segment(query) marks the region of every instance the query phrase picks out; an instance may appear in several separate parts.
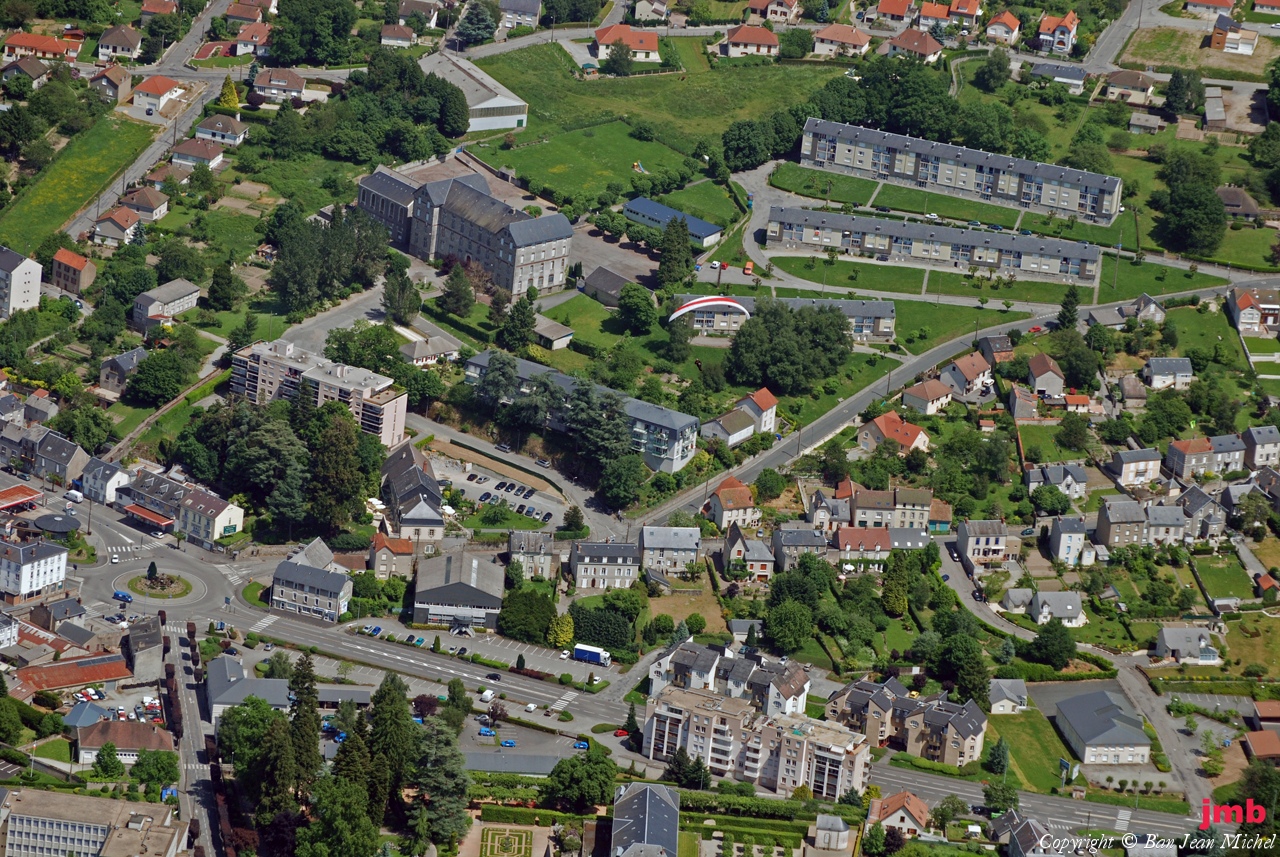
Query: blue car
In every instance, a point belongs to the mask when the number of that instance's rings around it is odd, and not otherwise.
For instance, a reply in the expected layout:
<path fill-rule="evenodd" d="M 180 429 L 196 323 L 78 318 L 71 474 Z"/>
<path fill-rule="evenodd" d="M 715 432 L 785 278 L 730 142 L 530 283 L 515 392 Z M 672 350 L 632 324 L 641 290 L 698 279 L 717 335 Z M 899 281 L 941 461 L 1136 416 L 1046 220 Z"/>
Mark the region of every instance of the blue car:
<path fill-rule="evenodd" d="M 589 749 L 589 743 L 585 741 L 578 741 L 573 744 L 574 749 L 582 750 Z"/>
<path fill-rule="evenodd" d="M 371 635 L 376 637 L 381 635 L 382 631 L 381 626 L 376 626 L 371 630 Z"/>
<path fill-rule="evenodd" d="M 420 637 L 415 641 L 415 646 L 419 647 L 423 647 L 426 641 L 424 637 Z"/>
<path fill-rule="evenodd" d="M 492 737 L 496 735 L 495 731 L 491 728 L 486 727 L 482 727 L 479 731 L 479 735 L 483 737 Z"/>
<path fill-rule="evenodd" d="M 511 739 L 506 739 L 501 742 L 501 746 L 508 748 L 513 748 L 517 746 L 515 740 Z"/>

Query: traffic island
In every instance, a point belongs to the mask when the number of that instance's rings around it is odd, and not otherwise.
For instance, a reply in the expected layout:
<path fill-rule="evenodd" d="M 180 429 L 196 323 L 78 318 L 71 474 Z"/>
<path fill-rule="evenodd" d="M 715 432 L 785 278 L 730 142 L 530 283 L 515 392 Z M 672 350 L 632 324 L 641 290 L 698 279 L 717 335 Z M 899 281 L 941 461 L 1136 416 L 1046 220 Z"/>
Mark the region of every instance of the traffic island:
<path fill-rule="evenodd" d="M 146 575 L 141 575 L 131 578 L 128 583 L 128 588 L 132 593 L 146 597 L 162 599 L 175 599 L 182 598 L 190 594 L 192 590 L 191 582 L 176 574 L 160 574 L 151 579 Z"/>

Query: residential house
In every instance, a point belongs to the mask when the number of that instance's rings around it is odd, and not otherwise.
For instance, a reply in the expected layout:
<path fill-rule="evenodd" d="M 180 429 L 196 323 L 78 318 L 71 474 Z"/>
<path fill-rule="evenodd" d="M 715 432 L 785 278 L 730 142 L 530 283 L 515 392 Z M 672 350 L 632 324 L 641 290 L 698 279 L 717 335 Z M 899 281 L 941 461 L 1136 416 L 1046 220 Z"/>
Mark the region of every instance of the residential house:
<path fill-rule="evenodd" d="M 1240 219 L 1251 222 L 1259 219 L 1261 215 L 1261 209 L 1256 200 L 1243 188 L 1232 186 L 1221 186 L 1214 190 L 1222 201 L 1227 214 L 1231 218 Z"/>
<path fill-rule="evenodd" d="M 466 98 L 470 114 L 469 131 L 491 130 L 509 128 L 523 128 L 527 125 L 528 105 L 512 92 L 469 61 L 451 55 L 447 52 L 438 52 L 419 59 L 419 65 L 426 74 L 435 74 L 460 87 Z"/>
<path fill-rule="evenodd" d="M 30 80 L 32 91 L 38 90 L 49 78 L 51 70 L 47 64 L 33 56 L 26 56 L 8 63 L 0 72 L 0 79 L 6 82 L 18 76 L 24 76 Z"/>
<path fill-rule="evenodd" d="M 1162 659 L 1174 659 L 1178 664 L 1186 663 L 1192 666 L 1214 666 L 1221 663 L 1221 658 L 1210 632 L 1204 628 L 1185 627 L 1181 628 L 1161 626 L 1155 642 L 1154 655 Z"/>
<path fill-rule="evenodd" d="M 133 502 L 122 509 L 142 526 L 153 527 L 166 531 L 173 526 L 178 516 L 181 502 L 188 489 L 186 485 L 163 475 L 139 468 L 130 487 L 129 496 Z"/>
<path fill-rule="evenodd" d="M 444 502 L 440 485 L 425 453 L 413 446 L 412 439 L 407 439 L 389 450 L 381 472 L 380 496 L 385 505 L 384 527 L 389 535 L 412 539 L 417 554 L 426 555 L 434 552 L 436 543 L 444 536 L 445 524 L 442 509 Z"/>
<path fill-rule="evenodd" d="M 244 525 L 244 513 L 242 508 L 202 488 L 192 487 L 187 491 L 180 504 L 179 516 L 175 530 L 185 534 L 189 542 L 213 551 L 218 540 L 242 530 Z"/>
<path fill-rule="evenodd" d="M 1151 357 L 1143 367 L 1143 380 L 1151 388 L 1157 390 L 1173 387 L 1178 390 L 1186 389 L 1196 377 L 1190 359 L 1183 357 L 1165 358 Z"/>
<path fill-rule="evenodd" d="M 11 393 L 0 393 L 0 423 L 11 423 L 19 428 L 25 426 L 25 410 L 23 400 Z"/>
<path fill-rule="evenodd" d="M 843 573 L 858 570 L 881 570 L 893 548 L 892 531 L 886 528 L 870 529 L 842 526 L 836 531 L 832 541 Z"/>
<path fill-rule="evenodd" d="M 1212 468 L 1218 475 L 1241 472 L 1245 467 L 1244 459 L 1247 448 L 1245 441 L 1237 433 L 1228 435 L 1214 436 L 1209 438 L 1213 457 Z"/>
<path fill-rule="evenodd" d="M 897 36 L 885 42 L 877 49 L 877 53 L 893 57 L 900 56 L 919 59 L 928 64 L 934 63 L 941 57 L 943 46 L 930 35 L 913 29 L 908 29 Z"/>
<path fill-rule="evenodd" d="M 1277 467 L 1280 463 L 1280 429 L 1272 425 L 1250 427 L 1241 434 L 1245 445 L 1245 465 L 1252 470 L 1259 470 L 1264 467 Z"/>
<path fill-rule="evenodd" d="M 122 104 L 133 95 L 133 79 L 131 74 L 126 70 L 118 65 L 110 65 L 93 76 L 88 83 L 102 97 L 114 104 Z"/>
<path fill-rule="evenodd" d="M 427 27 L 432 28 L 436 27 L 439 7 L 436 3 L 429 0 L 400 0 L 398 11 L 398 24 L 403 26 L 409 24 L 409 19 L 415 15 L 419 15 L 428 22 Z M 449 2 L 448 6 L 452 8 L 453 4 Z"/>
<path fill-rule="evenodd" d="M 1159 115 L 1135 111 L 1130 114 L 1128 128 L 1131 134 L 1156 134 L 1162 131 L 1167 127 L 1166 123 Z"/>
<path fill-rule="evenodd" d="M 263 20 L 263 14 L 261 8 L 253 5 L 232 2 L 229 6 L 225 15 L 227 22 L 232 26 L 258 23 Z"/>
<path fill-rule="evenodd" d="M 945 28 L 950 24 L 949 17 L 949 7 L 947 3 L 926 2 L 922 2 L 918 13 L 916 26 L 920 31 L 928 33 L 936 25 Z"/>
<path fill-rule="evenodd" d="M 722 532 L 732 523 L 748 527 L 756 527 L 760 521 L 761 511 L 757 508 L 750 488 L 735 477 L 731 476 L 725 479 L 710 496 L 708 516 Z"/>
<path fill-rule="evenodd" d="M 19 31 L 12 34 L 5 40 L 3 48 L 3 59 L 8 62 L 30 56 L 39 59 L 55 59 L 63 61 L 74 61 L 82 45 L 73 41 L 63 40 L 50 36 Z"/>
<path fill-rule="evenodd" d="M 929 435 L 920 427 L 906 421 L 895 411 L 888 411 L 882 415 L 863 425 L 859 433 L 859 444 L 864 450 L 872 451 L 886 441 L 895 441 L 898 445 L 898 455 L 903 456 L 914 450 L 919 449 L 927 452 L 930 447 Z"/>
<path fill-rule="evenodd" d="M 1141 546 L 1146 544 L 1146 532 L 1147 518 L 1146 511 L 1140 502 L 1134 500 L 1105 498 L 1098 515 L 1096 531 L 1097 543 L 1105 546 L 1110 550 L 1131 545 Z"/>
<path fill-rule="evenodd" d="M 1087 326 L 1100 325 L 1116 330 L 1123 330 L 1131 318 L 1140 324 L 1148 321 L 1157 326 L 1162 325 L 1166 317 L 1166 312 L 1156 299 L 1145 293 L 1132 303 L 1115 307 L 1109 307 L 1091 310 L 1087 319 Z"/>
<path fill-rule="evenodd" d="M 541 8 L 541 0 L 500 0 L 500 8 L 502 15 L 501 26 L 508 29 L 520 26 L 536 28 Z"/>
<path fill-rule="evenodd" d="M 824 491 L 820 489 L 814 492 L 808 503 L 807 518 L 813 525 L 815 529 L 821 532 L 831 532 L 848 523 L 850 519 L 850 501 L 846 498 L 829 498 Z"/>
<path fill-rule="evenodd" d="M 1226 513 L 1222 505 L 1200 487 L 1193 485 L 1179 495 L 1174 504 L 1181 509 L 1186 517 L 1186 533 L 1188 537 L 1198 540 L 1215 540 L 1221 536 L 1225 527 Z"/>
<path fill-rule="evenodd" d="M 39 306 L 42 269 L 39 263 L 6 247 L 0 246 L 0 318 L 7 318 L 20 310 L 33 309 Z"/>
<path fill-rule="evenodd" d="M 1183 510 L 1177 506 L 1154 505 L 1146 507 L 1146 527 L 1145 532 L 1146 544 L 1155 545 L 1164 543 L 1173 544 L 1182 542 L 1186 533 L 1187 521 Z"/>
<path fill-rule="evenodd" d="M 1070 566 L 1091 566 L 1096 560 L 1096 551 L 1088 539 L 1085 523 L 1081 518 L 1059 516 L 1054 518 L 1050 529 L 1049 552 L 1051 558 Z"/>
<path fill-rule="evenodd" d="M 256 22 L 243 25 L 234 40 L 234 52 L 236 56 L 242 56 L 251 55 L 258 58 L 264 58 L 270 56 L 270 48 L 273 30 L 273 25 L 262 22 Z"/>
<path fill-rule="evenodd" d="M 527 578 L 559 579 L 563 556 L 556 547 L 553 534 L 516 530 L 509 532 L 508 545 L 508 563 L 520 561 L 524 569 Z"/>
<path fill-rule="evenodd" d="M 1147 104 L 1154 93 L 1155 81 L 1142 72 L 1124 69 L 1110 73 L 1107 78 L 1106 99 L 1114 101 L 1118 100 L 1137 106 L 1143 106 Z"/>
<path fill-rule="evenodd" d="M 1073 9 L 1060 17 L 1046 14 L 1041 18 L 1038 30 L 1041 50 L 1064 55 L 1071 54 L 1077 42 L 1078 30 L 1080 21 Z"/>
<path fill-rule="evenodd" d="M 989 826 L 990 838 L 1006 845 L 1007 857 L 1071 857 L 1074 846 L 1069 838 L 1063 839 L 1055 838 L 1047 827 L 1035 818 L 1023 818 L 1015 809 L 994 819 Z M 1146 854 L 1142 857 L 1169 857 L 1169 855 Z"/>
<path fill-rule="evenodd" d="M 967 396 L 977 393 L 992 383 L 992 367 L 980 353 L 975 351 L 954 361 L 945 368 L 941 377 L 958 395 Z"/>
<path fill-rule="evenodd" d="M 989 41 L 1009 46 L 1016 44 L 1021 34 L 1021 21 L 1008 10 L 1004 10 L 989 21 L 986 30 L 987 37 Z"/>
<path fill-rule="evenodd" d="M 649 667 L 650 695 L 657 694 L 669 687 L 715 692 L 728 699 L 748 699 L 758 711 L 771 715 L 804 714 L 807 695 L 811 688 L 810 678 L 801 665 L 776 661 L 759 656 L 739 657 L 733 648 L 717 644 L 701 645 L 688 639 L 674 641 Z"/>
<path fill-rule="evenodd" d="M 27 398 L 24 403 L 24 418 L 28 424 L 41 424 L 49 421 L 56 417 L 60 409 L 57 403 L 51 398 L 48 390 L 41 388 L 37 388 Z"/>
<path fill-rule="evenodd" d="M 670 10 L 666 0 L 640 0 L 633 6 L 633 14 L 637 21 L 667 20 Z"/>
<path fill-rule="evenodd" d="M 749 11 L 766 21 L 776 24 L 795 24 L 799 19 L 803 9 L 798 0 L 749 0 L 748 7 Z"/>
<path fill-rule="evenodd" d="M 953 390 L 951 386 L 935 378 L 931 378 L 902 391 L 902 405 L 925 415 L 932 415 L 942 412 L 952 401 Z"/>
<path fill-rule="evenodd" d="M 144 28 L 149 22 L 151 18 L 157 15 L 173 15 L 178 13 L 178 3 L 174 0 L 143 0 L 141 7 L 141 22 Z"/>
<path fill-rule="evenodd" d="M 176 279 L 141 294 L 134 299 L 131 317 L 131 323 L 134 328 L 144 332 L 158 324 L 168 324 L 181 313 L 196 308 L 200 293 L 199 287 L 184 279 Z"/>
<path fill-rule="evenodd" d="M 869 803 L 867 819 L 865 823 L 868 830 L 877 823 L 883 828 L 897 830 L 904 839 L 912 839 L 922 833 L 928 832 L 930 815 L 927 803 L 909 791 L 901 791 L 883 798 L 872 798 Z"/>
<path fill-rule="evenodd" d="M 263 96 L 266 100 L 279 103 L 287 99 L 301 99 L 305 86 L 305 82 L 303 78 L 291 69 L 283 68 L 262 70 L 253 81 L 253 90 Z"/>
<path fill-rule="evenodd" d="M 754 629 L 757 640 L 763 638 L 763 622 L 760 620 L 752 620 L 730 619 L 726 624 L 736 643 L 746 643 L 750 635 L 752 629 Z"/>
<path fill-rule="evenodd" d="M 98 60 L 105 61 L 116 59 L 123 57 L 135 61 L 141 53 L 142 33 L 131 26 L 126 24 L 107 28 L 100 37 L 98 44 Z"/>
<path fill-rule="evenodd" d="M 1265 333 L 1267 328 L 1280 326 L 1280 289 L 1255 289 L 1236 288 L 1229 293 L 1226 306 L 1231 319 L 1241 333 L 1257 334 Z"/>
<path fill-rule="evenodd" d="M 148 186 L 143 186 L 123 196 L 120 201 L 122 205 L 138 214 L 141 221 L 145 223 L 151 223 L 162 219 L 168 212 L 168 205 L 169 199 L 167 195 Z"/>
<path fill-rule="evenodd" d="M 637 197 L 627 202 L 621 211 L 629 220 L 659 229 L 664 229 L 668 223 L 678 219 L 684 220 L 689 233 L 691 243 L 697 248 L 708 249 L 719 242 L 723 231 L 722 227 L 689 215 L 684 212 L 645 197 Z"/>
<path fill-rule="evenodd" d="M 135 106 L 157 113 L 161 113 L 166 105 L 171 101 L 179 97 L 183 93 L 182 85 L 177 81 L 162 75 L 155 75 L 144 80 L 133 89 L 133 97 Z"/>
<path fill-rule="evenodd" d="M 728 527 L 722 557 L 722 568 L 730 577 L 736 579 L 741 575 L 745 575 L 745 580 L 752 582 L 766 583 L 772 576 L 775 564 L 773 555 L 767 544 L 763 540 L 748 538 L 738 524 L 732 522 Z"/>
<path fill-rule="evenodd" d="M 1037 353 L 1029 359 L 1028 386 L 1039 396 L 1062 396 L 1065 388 L 1065 376 L 1054 359 L 1045 353 Z"/>
<path fill-rule="evenodd" d="M 772 540 L 772 550 L 775 560 L 775 566 L 778 571 L 786 571 L 795 565 L 802 554 L 815 554 L 819 556 L 825 556 L 827 545 L 826 537 L 803 522 L 789 521 L 774 529 Z"/>
<path fill-rule="evenodd" d="M 91 286 L 96 278 L 97 269 L 95 264 L 86 257 L 65 248 L 59 248 L 53 257 L 50 272 L 50 282 L 59 290 L 76 295 L 80 295 Z"/>
<path fill-rule="evenodd" d="M 977 26 L 982 13 L 979 0 L 950 0 L 950 14 L 951 22 L 964 28 L 973 28 Z"/>
<path fill-rule="evenodd" d="M 570 553 L 569 566 L 575 588 L 579 590 L 595 589 L 626 588 L 641 578 L 641 553 L 638 544 L 617 542 L 575 542 Z"/>
<path fill-rule="evenodd" d="M 961 705 L 947 701 L 944 693 L 926 697 L 914 696 L 894 677 L 880 684 L 864 680 L 855 680 L 830 696 L 826 705 L 827 720 L 840 723 L 866 736 L 871 745 L 892 748 L 935 761 L 959 766 L 982 757 L 987 717 L 972 699 Z"/>
<path fill-rule="evenodd" d="M 617 308 L 622 288 L 632 281 L 627 278 L 618 274 L 604 266 L 597 266 L 593 272 L 582 281 L 584 293 L 588 296 L 593 298 L 605 306 Z"/>
<path fill-rule="evenodd" d="M 164 668 L 163 657 L 164 653 L 163 640 L 164 629 L 158 616 L 146 616 L 134 621 L 129 627 L 128 632 L 123 641 L 123 652 L 135 680 L 141 682 L 159 682 L 163 676 Z"/>
<path fill-rule="evenodd" d="M 1016 422 L 1037 419 L 1039 414 L 1039 400 L 1029 389 L 1016 384 L 1011 384 L 1007 405 L 1009 412 Z"/>
<path fill-rule="evenodd" d="M 170 182 L 179 187 L 188 185 L 192 170 L 166 162 L 159 165 L 143 179 L 155 189 L 163 189 L 165 183 Z"/>
<path fill-rule="evenodd" d="M 1010 545 L 1008 532 L 1004 522 L 995 520 L 962 520 L 957 528 L 957 549 L 966 568 L 972 569 L 1002 564 L 1008 557 Z"/>
<path fill-rule="evenodd" d="M 658 36 L 654 30 L 633 28 L 625 23 L 603 27 L 594 32 L 595 41 L 594 46 L 596 56 L 603 61 L 608 55 L 611 47 L 620 42 L 629 50 L 631 60 L 647 62 L 657 60 L 659 51 Z"/>
<path fill-rule="evenodd" d="M 334 624 L 346 613 L 353 591 L 353 581 L 347 574 L 340 572 L 308 565 L 287 558 L 277 566 L 272 579 L 270 594 L 270 605 L 273 612 L 298 615 L 299 617 Z"/>
<path fill-rule="evenodd" d="M 934 499 L 930 504 L 928 516 L 928 531 L 932 534 L 946 534 L 950 532 L 954 514 L 953 507 L 948 503 L 939 499 Z"/>
<path fill-rule="evenodd" d="M 1185 9 L 1193 13 L 1213 17 L 1224 14 L 1229 15 L 1235 5 L 1230 0 L 1186 0 Z"/>
<path fill-rule="evenodd" d="M 701 546 L 701 531 L 695 527 L 675 527 L 643 526 L 640 532 L 639 546 L 641 551 L 643 568 L 646 572 L 655 569 L 665 574 L 682 571 L 688 564 L 695 561 L 699 558 Z"/>
<path fill-rule="evenodd" d="M 981 337 L 978 341 L 978 351 L 993 368 L 1001 363 L 1013 360 L 1015 355 L 1014 348 L 1011 338 L 1006 335 L 991 335 Z"/>
<path fill-rule="evenodd" d="M 533 333 L 534 343 L 547 350 L 560 350 L 568 347 L 576 332 L 572 328 L 540 314 L 535 313 L 535 323 Z"/>
<path fill-rule="evenodd" d="M 762 27 L 739 25 L 729 29 L 723 44 L 726 54 L 730 57 L 757 56 L 773 56 L 777 54 L 779 45 L 778 36 L 771 31 Z"/>
<path fill-rule="evenodd" d="M 0 459 L 17 459 L 20 469 L 35 476 L 47 479 L 61 485 L 68 485 L 73 481 L 79 479 L 89 460 L 89 455 L 79 446 L 61 434 L 41 425 L 33 425 L 25 430 L 13 425 L 5 425 L 0 436 Z"/>
<path fill-rule="evenodd" d="M 1149 760 L 1151 741 L 1144 732 L 1142 717 L 1133 710 L 1121 694 L 1110 691 L 1097 691 L 1069 698 L 1058 703 L 1055 723 L 1075 755 L 1087 764 L 1146 765 Z"/>
<path fill-rule="evenodd" d="M 1062 63 L 1040 62 L 1031 66 L 1031 77 L 1040 80 L 1049 80 L 1063 85 L 1071 95 L 1079 95 L 1084 92 L 1084 85 L 1090 74 L 1078 65 L 1063 65 Z"/>
<path fill-rule="evenodd" d="M 232 657 L 223 655 L 208 662 L 206 669 L 205 692 L 212 722 L 216 729 L 224 712 L 230 707 L 242 704 L 251 696 L 261 699 L 272 709 L 278 711 L 288 711 L 290 705 L 288 680 L 257 678 L 255 672 L 246 677 L 242 664 Z"/>
<path fill-rule="evenodd" d="M 1024 479 L 1029 493 L 1042 485 L 1050 485 L 1058 488 L 1072 500 L 1083 500 L 1087 493 L 1087 473 L 1081 465 L 1042 465 L 1025 470 Z"/>
<path fill-rule="evenodd" d="M 674 855 L 678 846 L 680 796 L 676 790 L 665 786 L 646 783 L 634 783 L 615 787 L 609 853 L 614 857 L 652 857 L 656 855 Z"/>
<path fill-rule="evenodd" d="M 0 596 L 6 604 L 15 604 L 63 590 L 65 586 L 68 552 L 65 547 L 37 539 L 18 544 L 0 540 Z"/>
<path fill-rule="evenodd" d="M 249 126 L 245 123 L 234 117 L 214 113 L 196 125 L 196 139 L 207 140 L 224 146 L 237 147 L 246 141 Z"/>
<path fill-rule="evenodd" d="M 737 408 L 746 412 L 752 420 L 754 429 L 757 433 L 774 433 L 776 429 L 776 411 L 779 400 L 766 388 L 761 388 L 753 393 L 740 399 L 735 403 Z"/>
<path fill-rule="evenodd" d="M 989 683 L 990 714 L 1014 714 L 1019 713 L 1027 709 L 1029 696 L 1025 682 L 1021 679 L 1006 679 L 992 678 Z"/>
<path fill-rule="evenodd" d="M 59 631 L 63 623 L 78 620 L 87 615 L 87 611 L 79 599 L 70 596 L 54 600 L 47 600 L 33 605 L 28 620 L 34 625 L 42 629 L 55 633 Z"/>
<path fill-rule="evenodd" d="M 128 351 L 105 358 L 100 365 L 100 370 L 98 386 L 101 390 L 111 393 L 118 397 L 123 394 L 129 377 L 135 372 L 139 364 L 148 357 L 148 352 L 141 346 Z"/>
<path fill-rule="evenodd" d="M 413 609 L 414 622 L 421 624 L 446 624 L 456 627 L 495 627 L 505 586 L 505 570 L 495 563 L 459 550 L 427 558 L 419 563 Z"/>
<path fill-rule="evenodd" d="M 192 169 L 198 166 L 204 166 L 211 170 L 215 170 L 222 165 L 224 149 L 221 145 L 206 139 L 191 138 L 177 145 L 172 151 L 172 163 Z"/>
<path fill-rule="evenodd" d="M 814 32 L 814 53 L 823 57 L 842 56 L 864 56 L 869 49 L 870 36 L 858 28 L 843 24 L 830 24 Z"/>
<path fill-rule="evenodd" d="M 399 48 L 410 48 L 416 43 L 416 36 L 413 30 L 409 27 L 396 24 L 387 24 L 382 26 L 380 34 L 380 43 L 382 47 Z"/>
<path fill-rule="evenodd" d="M 908 21 L 913 15 L 914 11 L 911 0 L 880 0 L 877 7 L 876 18 L 891 21 Z"/>
<path fill-rule="evenodd" d="M 85 497 L 94 502 L 114 506 L 117 499 L 117 492 L 130 484 L 130 476 L 127 470 L 118 464 L 93 457 L 87 462 L 81 476 L 81 490 Z"/>
<path fill-rule="evenodd" d="M 403 359 L 413 365 L 420 368 L 432 365 L 441 365 L 454 362 L 459 358 L 461 351 L 461 344 L 448 336 L 432 336 L 426 339 L 419 339 L 403 344 L 399 350 Z"/>
<path fill-rule="evenodd" d="M 1153 449 L 1120 450 L 1113 453 L 1110 469 L 1118 485 L 1127 488 L 1142 486 L 1160 477 L 1160 464 L 1163 458 L 1159 450 Z"/>
<path fill-rule="evenodd" d="M 1214 24 L 1210 39 L 1210 49 L 1238 55 L 1252 56 L 1258 44 L 1259 35 L 1257 31 L 1244 29 L 1242 25 L 1225 14 L 1219 14 Z"/>
<path fill-rule="evenodd" d="M 1044 625 L 1057 618 L 1064 625 L 1072 628 L 1081 627 L 1089 621 L 1083 609 L 1080 593 L 1074 591 L 1058 592 L 1045 592 L 1037 591 L 1032 597 L 1026 613 L 1040 625 Z"/>

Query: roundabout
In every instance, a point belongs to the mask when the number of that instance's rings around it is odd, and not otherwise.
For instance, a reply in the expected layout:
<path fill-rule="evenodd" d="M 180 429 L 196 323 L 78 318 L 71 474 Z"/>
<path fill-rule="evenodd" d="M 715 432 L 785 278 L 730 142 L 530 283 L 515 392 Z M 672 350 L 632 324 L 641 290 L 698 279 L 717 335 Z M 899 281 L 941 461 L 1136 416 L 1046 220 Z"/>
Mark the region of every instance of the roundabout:
<path fill-rule="evenodd" d="M 128 590 L 134 594 L 153 599 L 172 600 L 181 599 L 191 594 L 193 587 L 192 582 L 176 574 L 161 574 L 153 582 L 144 574 L 131 577 L 128 582 Z"/>

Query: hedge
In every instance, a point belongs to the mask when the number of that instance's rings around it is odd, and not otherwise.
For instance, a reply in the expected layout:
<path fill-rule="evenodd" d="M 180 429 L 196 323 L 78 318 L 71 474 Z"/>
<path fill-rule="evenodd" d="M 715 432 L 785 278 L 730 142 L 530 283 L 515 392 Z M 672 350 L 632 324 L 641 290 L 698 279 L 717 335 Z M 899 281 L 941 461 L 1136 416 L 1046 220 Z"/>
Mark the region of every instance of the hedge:
<path fill-rule="evenodd" d="M 736 828 L 753 828 L 778 833 L 806 833 L 808 828 L 808 821 L 791 821 L 780 819 L 751 819 L 736 817 L 726 820 L 721 816 L 702 813 L 682 813 L 680 819 L 681 825 L 700 826 L 709 820 L 713 822 L 717 828 L 731 827 Z"/>
<path fill-rule="evenodd" d="M 481 808 L 480 820 L 486 822 L 533 825 L 549 827 L 560 822 L 580 822 L 594 816 L 580 816 L 549 810 L 518 807 L 506 807 L 486 805 Z"/>
<path fill-rule="evenodd" d="M 216 387 L 229 380 L 233 370 L 229 369 L 217 374 L 188 394 L 185 398 L 187 405 L 194 405 L 214 392 Z"/>
<path fill-rule="evenodd" d="M 936 762 L 905 753 L 900 753 L 894 758 L 901 758 L 913 767 L 917 769 L 954 777 L 966 777 L 975 775 L 981 772 L 980 762 L 976 760 L 968 763 L 962 767 Z"/>

